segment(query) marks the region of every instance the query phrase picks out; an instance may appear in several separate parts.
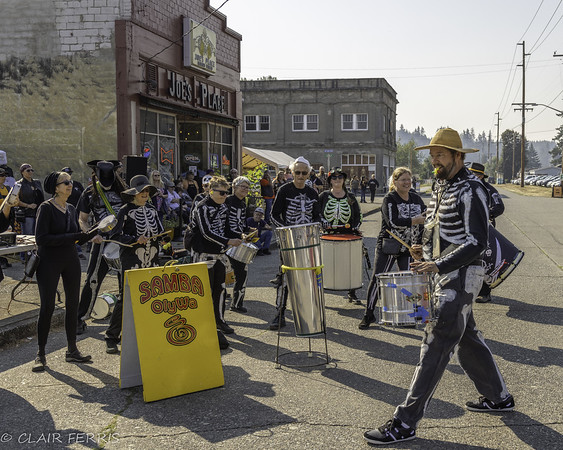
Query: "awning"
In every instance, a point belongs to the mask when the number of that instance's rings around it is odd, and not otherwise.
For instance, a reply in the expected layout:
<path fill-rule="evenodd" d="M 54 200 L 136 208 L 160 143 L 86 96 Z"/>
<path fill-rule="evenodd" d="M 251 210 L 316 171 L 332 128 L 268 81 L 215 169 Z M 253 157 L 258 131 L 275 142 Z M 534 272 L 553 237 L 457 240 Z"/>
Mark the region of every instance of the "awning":
<path fill-rule="evenodd" d="M 242 165 L 243 169 L 250 170 L 263 163 L 274 166 L 276 170 L 288 168 L 287 167 L 296 159 L 291 156 L 279 151 L 260 149 L 256 149 L 242 146 Z"/>

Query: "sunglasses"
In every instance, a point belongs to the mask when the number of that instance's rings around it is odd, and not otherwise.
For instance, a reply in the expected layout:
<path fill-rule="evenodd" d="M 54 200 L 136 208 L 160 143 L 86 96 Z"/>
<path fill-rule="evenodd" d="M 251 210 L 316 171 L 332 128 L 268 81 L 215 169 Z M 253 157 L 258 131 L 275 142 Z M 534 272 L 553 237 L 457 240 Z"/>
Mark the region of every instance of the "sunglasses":
<path fill-rule="evenodd" d="M 215 193 L 217 193 L 222 196 L 226 196 L 228 193 L 228 191 L 224 190 L 220 190 L 216 189 L 212 191 Z"/>
<path fill-rule="evenodd" d="M 67 180 L 63 181 L 59 183 L 56 184 L 58 185 L 63 184 L 67 186 L 72 185 L 73 185 L 73 180 Z"/>
<path fill-rule="evenodd" d="M 25 172 L 34 172 L 34 169 L 26 169 Z"/>
<path fill-rule="evenodd" d="M 307 175 L 310 173 L 306 171 L 294 171 L 294 174 L 297 175 Z"/>
<path fill-rule="evenodd" d="M 345 177 L 342 175 L 335 175 L 331 176 L 331 179 L 342 179 Z"/>

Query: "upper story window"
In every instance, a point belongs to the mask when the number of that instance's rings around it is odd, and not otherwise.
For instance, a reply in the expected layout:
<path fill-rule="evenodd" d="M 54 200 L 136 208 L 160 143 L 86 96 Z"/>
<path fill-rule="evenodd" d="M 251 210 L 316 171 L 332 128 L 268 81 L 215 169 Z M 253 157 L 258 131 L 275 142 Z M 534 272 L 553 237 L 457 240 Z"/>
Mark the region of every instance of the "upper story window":
<path fill-rule="evenodd" d="M 297 114 L 292 116 L 292 126 L 293 124 L 292 131 L 318 131 L 318 114 Z"/>
<path fill-rule="evenodd" d="M 264 115 L 245 115 L 245 132 L 270 132 L 270 116 Z"/>
<path fill-rule="evenodd" d="M 341 114 L 341 127 L 342 131 L 368 130 L 368 114 L 362 113 L 358 114 L 354 113 L 355 114 Z"/>

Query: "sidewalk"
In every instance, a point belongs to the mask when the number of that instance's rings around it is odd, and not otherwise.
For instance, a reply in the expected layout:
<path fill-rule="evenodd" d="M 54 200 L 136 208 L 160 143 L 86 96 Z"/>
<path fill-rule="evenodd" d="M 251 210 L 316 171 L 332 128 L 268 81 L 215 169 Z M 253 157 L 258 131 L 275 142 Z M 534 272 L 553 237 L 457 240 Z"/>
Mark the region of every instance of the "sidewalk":
<path fill-rule="evenodd" d="M 0 348 L 8 344 L 27 337 L 36 335 L 36 323 L 39 312 L 40 301 L 37 286 L 34 279 L 30 284 L 24 284 L 19 286 L 12 301 L 12 291 L 23 277 L 23 265 L 19 259 L 19 255 L 9 255 L 12 267 L 4 270 L 5 279 L 0 284 Z M 59 288 L 61 295 L 61 303 L 57 302 L 52 321 L 52 328 L 64 325 L 64 290 L 60 281 Z M 362 213 L 365 218 L 380 211 L 383 195 L 377 195 L 373 204 L 368 199 L 368 203 L 360 203 Z M 118 293 L 117 275 L 111 272 L 102 283 L 100 293 Z M 81 260 L 82 274 L 82 286 L 84 282 L 88 260 Z M 272 248 L 277 248 L 277 242 L 274 238 L 272 242 Z M 85 257 L 89 257 L 88 253 L 84 251 Z"/>

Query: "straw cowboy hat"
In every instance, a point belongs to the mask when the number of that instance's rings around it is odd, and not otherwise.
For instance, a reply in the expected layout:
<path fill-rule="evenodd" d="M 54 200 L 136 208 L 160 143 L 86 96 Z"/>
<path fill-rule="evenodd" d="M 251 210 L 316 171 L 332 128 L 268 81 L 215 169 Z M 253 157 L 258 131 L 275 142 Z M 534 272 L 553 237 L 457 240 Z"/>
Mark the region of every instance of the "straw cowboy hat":
<path fill-rule="evenodd" d="M 462 148 L 462 142 L 458 132 L 450 128 L 443 128 L 438 131 L 429 144 L 423 146 L 417 147 L 413 150 L 429 149 L 433 147 L 440 147 L 463 153 L 471 153 L 478 152 L 478 149 L 466 148 Z"/>

